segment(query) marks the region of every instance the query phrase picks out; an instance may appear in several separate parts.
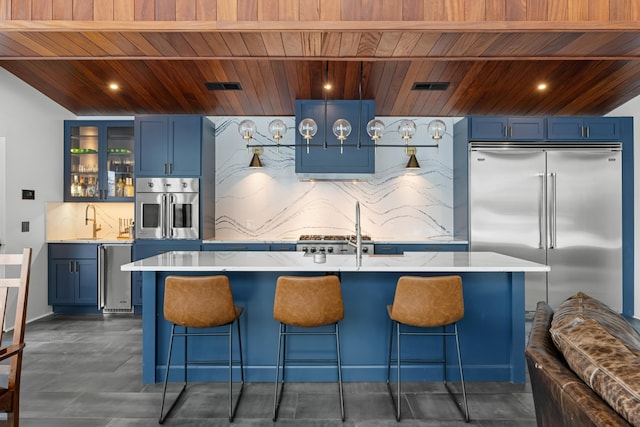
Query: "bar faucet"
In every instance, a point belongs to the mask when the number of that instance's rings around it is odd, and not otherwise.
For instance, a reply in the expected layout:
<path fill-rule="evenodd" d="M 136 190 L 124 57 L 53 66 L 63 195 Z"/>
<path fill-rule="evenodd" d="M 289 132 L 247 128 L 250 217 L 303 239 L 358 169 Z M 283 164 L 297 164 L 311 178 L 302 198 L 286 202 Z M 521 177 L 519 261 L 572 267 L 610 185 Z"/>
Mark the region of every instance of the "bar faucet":
<path fill-rule="evenodd" d="M 101 230 L 101 226 L 97 224 L 97 218 L 95 206 L 93 204 L 89 204 L 86 206 L 85 213 L 85 225 L 88 225 L 88 221 L 92 221 L 92 238 L 95 239 L 97 238 L 97 232 Z M 90 207 L 93 211 L 93 218 L 89 218 L 88 214 Z"/>

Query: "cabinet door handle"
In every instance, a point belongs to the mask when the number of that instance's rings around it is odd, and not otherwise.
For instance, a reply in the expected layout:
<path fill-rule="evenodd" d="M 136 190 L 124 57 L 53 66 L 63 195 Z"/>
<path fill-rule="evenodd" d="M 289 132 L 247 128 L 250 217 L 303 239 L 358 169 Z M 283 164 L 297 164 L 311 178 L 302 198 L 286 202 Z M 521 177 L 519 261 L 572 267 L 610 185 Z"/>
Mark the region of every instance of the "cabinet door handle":
<path fill-rule="evenodd" d="M 504 137 L 507 138 L 508 136 L 508 126 L 505 126 L 504 129 Z"/>
<path fill-rule="evenodd" d="M 168 163 L 168 174 L 172 174 L 172 163 Z"/>
<path fill-rule="evenodd" d="M 589 138 L 590 136 L 590 127 L 588 126 L 586 126 L 586 138 Z"/>
<path fill-rule="evenodd" d="M 581 138 L 584 138 L 584 126 L 581 126 Z"/>
<path fill-rule="evenodd" d="M 73 261 L 69 261 L 68 264 L 68 269 L 69 273 L 72 273 L 73 271 L 73 267 L 72 265 Z"/>

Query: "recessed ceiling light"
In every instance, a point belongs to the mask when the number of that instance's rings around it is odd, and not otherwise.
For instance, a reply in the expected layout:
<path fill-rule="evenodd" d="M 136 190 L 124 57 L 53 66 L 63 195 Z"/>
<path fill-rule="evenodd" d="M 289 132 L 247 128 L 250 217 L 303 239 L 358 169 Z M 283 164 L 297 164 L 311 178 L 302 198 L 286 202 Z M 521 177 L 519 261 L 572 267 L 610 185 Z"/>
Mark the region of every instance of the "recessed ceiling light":
<path fill-rule="evenodd" d="M 110 83 L 109 86 L 110 89 L 113 90 L 117 90 L 119 89 L 119 85 L 115 83 Z"/>
<path fill-rule="evenodd" d="M 537 85 L 537 89 L 541 91 L 542 91 L 546 90 L 548 86 L 547 85 L 546 83 L 540 83 Z"/>

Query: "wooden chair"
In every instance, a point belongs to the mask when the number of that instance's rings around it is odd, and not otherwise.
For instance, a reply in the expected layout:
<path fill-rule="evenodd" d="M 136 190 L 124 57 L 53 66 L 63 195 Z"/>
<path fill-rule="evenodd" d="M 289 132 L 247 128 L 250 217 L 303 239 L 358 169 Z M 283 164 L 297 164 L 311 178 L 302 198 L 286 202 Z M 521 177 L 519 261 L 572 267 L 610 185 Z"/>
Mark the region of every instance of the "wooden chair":
<path fill-rule="evenodd" d="M 7 387 L 0 387 L 0 412 L 8 413 L 8 426 L 19 426 L 19 412 L 20 384 L 23 349 L 25 345 L 24 338 L 31 264 L 32 249 L 28 248 L 23 250 L 22 254 L 0 254 L 0 343 L 2 343 L 2 335 L 5 328 L 5 318 L 9 292 L 9 288 L 17 288 L 17 294 L 13 335 L 11 344 L 0 348 L 0 361 L 10 359 L 9 365 L 2 365 L 2 373 L 8 375 Z M 20 266 L 19 277 L 4 278 L 11 273 L 14 266 Z"/>

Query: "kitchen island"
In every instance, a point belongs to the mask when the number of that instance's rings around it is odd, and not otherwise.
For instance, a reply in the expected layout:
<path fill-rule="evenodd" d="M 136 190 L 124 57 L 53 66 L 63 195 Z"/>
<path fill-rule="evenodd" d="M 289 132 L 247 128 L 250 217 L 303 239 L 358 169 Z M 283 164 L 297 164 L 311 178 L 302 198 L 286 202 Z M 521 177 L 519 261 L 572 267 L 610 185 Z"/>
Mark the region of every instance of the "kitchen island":
<path fill-rule="evenodd" d="M 314 257 L 300 252 L 168 252 L 121 266 L 124 271 L 141 271 L 143 276 L 143 381 L 148 384 L 160 381 L 164 375 L 170 330 L 170 325 L 163 317 L 164 279 L 169 275 L 201 275 L 224 274 L 229 277 L 235 302 L 246 309 L 241 319 L 246 381 L 255 382 L 274 381 L 278 325 L 271 315 L 277 276 L 284 275 L 338 274 L 341 281 L 346 318 L 340 323 L 343 376 L 344 381 L 385 381 L 390 327 L 386 306 L 392 302 L 398 276 L 410 274 L 429 276 L 456 274 L 462 277 L 466 316 L 458 323 L 466 381 L 508 381 L 522 384 L 525 380 L 524 347 L 525 343 L 524 292 L 525 272 L 549 271 L 548 266 L 490 252 L 414 252 L 396 256 L 364 255 L 360 264 L 354 255 L 327 255 L 324 263 L 315 262 Z M 336 381 L 335 365 L 311 364 L 287 365 L 287 378 L 291 381 Z M 423 338 L 414 342 L 408 337 L 403 343 L 403 354 L 408 358 L 437 358 L 442 350 L 442 340 Z M 226 340 L 213 345 L 210 338 L 189 340 L 189 358 L 225 357 L 228 351 Z M 316 337 L 293 337 L 287 345 L 292 355 L 304 353 L 304 357 L 325 358 L 334 350 L 323 350 Z M 439 365 L 409 365 L 403 371 L 403 380 L 441 380 L 442 374 Z M 224 366 L 199 366 L 189 373 L 192 381 L 226 380 Z M 453 345 L 447 347 L 447 377 L 455 381 L 457 366 Z M 183 355 L 182 345 L 176 345 L 174 359 L 177 369 L 172 369 L 172 379 L 179 381 Z M 237 343 L 233 350 L 237 356 Z"/>

